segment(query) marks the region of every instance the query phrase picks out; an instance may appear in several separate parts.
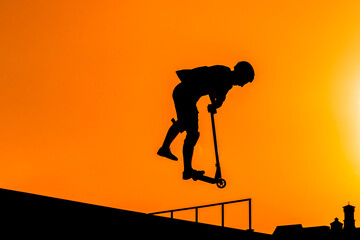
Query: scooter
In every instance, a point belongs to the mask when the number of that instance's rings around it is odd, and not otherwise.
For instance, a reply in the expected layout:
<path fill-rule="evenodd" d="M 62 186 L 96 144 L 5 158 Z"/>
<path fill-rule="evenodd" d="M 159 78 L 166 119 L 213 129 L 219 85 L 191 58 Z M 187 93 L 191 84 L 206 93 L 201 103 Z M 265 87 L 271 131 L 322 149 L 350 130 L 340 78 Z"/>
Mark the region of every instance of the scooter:
<path fill-rule="evenodd" d="M 221 176 L 221 171 L 218 151 L 216 134 L 215 127 L 214 114 L 215 113 L 211 112 L 211 116 L 212 128 L 214 144 L 215 151 L 216 165 L 215 163 L 216 168 L 215 177 L 213 178 L 206 176 L 203 175 L 199 176 L 197 180 L 203 181 L 208 183 L 215 184 L 216 182 L 217 187 L 222 188 L 223 188 L 226 186 L 226 182 Z"/>

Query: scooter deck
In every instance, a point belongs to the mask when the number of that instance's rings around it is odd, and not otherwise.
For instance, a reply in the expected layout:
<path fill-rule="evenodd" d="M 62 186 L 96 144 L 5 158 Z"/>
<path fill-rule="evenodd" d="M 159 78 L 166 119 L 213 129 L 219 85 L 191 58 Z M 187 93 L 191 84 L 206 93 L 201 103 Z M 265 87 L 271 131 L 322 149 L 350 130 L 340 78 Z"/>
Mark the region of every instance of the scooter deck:
<path fill-rule="evenodd" d="M 226 181 L 220 177 L 217 177 L 213 178 L 203 175 L 199 177 L 195 180 L 198 180 L 206 182 L 211 184 L 215 184 L 220 188 L 224 188 L 226 185 Z"/>
<path fill-rule="evenodd" d="M 217 183 L 217 179 L 213 178 L 203 175 L 199 177 L 196 179 L 202 181 L 213 184 Z"/>

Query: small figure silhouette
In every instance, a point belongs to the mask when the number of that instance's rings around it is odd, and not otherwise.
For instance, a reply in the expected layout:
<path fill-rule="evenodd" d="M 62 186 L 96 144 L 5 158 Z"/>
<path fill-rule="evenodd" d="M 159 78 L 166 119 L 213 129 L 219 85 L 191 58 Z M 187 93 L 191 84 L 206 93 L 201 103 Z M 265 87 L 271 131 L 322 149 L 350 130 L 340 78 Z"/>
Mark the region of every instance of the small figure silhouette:
<path fill-rule="evenodd" d="M 199 99 L 203 96 L 209 95 L 211 102 L 208 106 L 208 112 L 215 114 L 218 108 L 222 106 L 228 92 L 234 85 L 243 87 L 246 84 L 253 81 L 254 77 L 254 71 L 252 66 L 247 62 L 243 61 L 236 64 L 233 71 L 228 67 L 219 65 L 209 67 L 205 66 L 192 69 L 179 70 L 176 73 L 181 81 L 175 88 L 173 92 L 173 98 L 176 110 L 178 120 L 171 119 L 173 123 L 168 131 L 162 146 L 157 153 L 158 155 L 177 161 L 177 157 L 171 153 L 170 146 L 173 141 L 180 132 L 186 131 L 187 134 L 183 146 L 183 160 L 184 166 L 183 179 L 186 180 L 192 178 L 197 179 L 205 173 L 204 171 L 197 171 L 192 168 L 192 159 L 194 148 L 200 135 L 198 128 L 198 110 L 196 105 Z"/>

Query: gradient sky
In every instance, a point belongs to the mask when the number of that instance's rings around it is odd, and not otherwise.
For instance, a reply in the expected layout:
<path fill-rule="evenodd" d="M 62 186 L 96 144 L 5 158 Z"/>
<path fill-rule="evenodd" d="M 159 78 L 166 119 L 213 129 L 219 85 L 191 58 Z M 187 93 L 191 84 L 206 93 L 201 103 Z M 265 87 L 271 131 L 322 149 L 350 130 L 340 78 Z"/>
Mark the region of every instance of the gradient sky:
<path fill-rule="evenodd" d="M 256 231 L 272 233 L 276 226 L 301 223 L 305 226 L 329 225 L 336 216 L 343 220 L 342 207 L 349 202 L 360 209 L 360 63 L 360 1 L 250 1 L 226 0 L 140 1 L 0 0 L 0 187 L 141 212 L 150 212 L 248 198 L 253 198 L 253 227 Z M 175 70 L 220 64 L 232 67 L 240 60 L 249 61 L 255 67 L 256 77 L 254 82 L 243 87 L 234 87 L 216 116 L 218 143 L 223 175 L 228 184 L 224 190 L 205 183 L 182 180 L 182 161 L 174 162 L 155 155 L 175 114 L 171 96 L 173 88 L 179 83 Z M 204 169 L 210 177 L 215 171 L 210 117 L 206 110 L 209 99 L 205 98 L 198 102 L 201 135 L 195 151 L 193 164 L 196 169 Z M 239 204 L 238 214 L 229 210 L 224 224 L 246 228 L 246 208 Z M 172 148 L 174 154 L 180 157 L 184 133 L 174 141 Z M 360 222 L 360 213 L 356 210 L 354 218 Z M 218 210 L 213 213 L 203 219 L 208 221 Z"/>

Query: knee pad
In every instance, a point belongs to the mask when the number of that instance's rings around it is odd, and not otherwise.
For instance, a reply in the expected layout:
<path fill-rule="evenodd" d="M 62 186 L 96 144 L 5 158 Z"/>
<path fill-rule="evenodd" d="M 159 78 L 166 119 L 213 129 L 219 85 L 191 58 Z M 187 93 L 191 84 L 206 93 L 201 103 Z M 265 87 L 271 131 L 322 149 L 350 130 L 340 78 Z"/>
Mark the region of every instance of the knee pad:
<path fill-rule="evenodd" d="M 199 138 L 200 134 L 199 132 L 188 132 L 184 142 L 184 144 L 188 145 L 195 146 Z"/>

